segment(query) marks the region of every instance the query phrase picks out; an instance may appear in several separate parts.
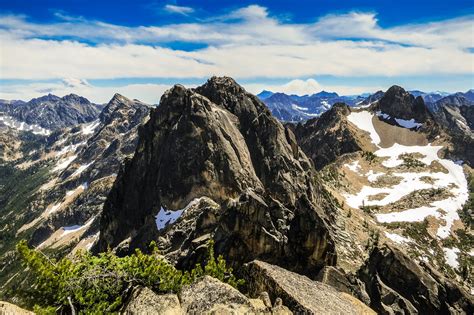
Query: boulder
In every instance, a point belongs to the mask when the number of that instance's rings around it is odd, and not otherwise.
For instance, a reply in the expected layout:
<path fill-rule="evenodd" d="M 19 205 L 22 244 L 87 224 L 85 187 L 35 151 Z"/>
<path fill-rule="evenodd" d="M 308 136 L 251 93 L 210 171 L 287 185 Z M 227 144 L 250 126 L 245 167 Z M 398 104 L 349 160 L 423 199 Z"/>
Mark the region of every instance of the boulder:
<path fill-rule="evenodd" d="M 354 297 L 346 293 L 340 292 L 326 284 L 312 280 L 307 277 L 265 262 L 256 260 L 247 264 L 245 269 L 246 279 L 250 295 L 257 295 L 261 292 L 266 291 L 274 301 L 279 297 L 287 307 L 294 313 L 331 314 L 375 314 L 375 312 L 363 303 Z"/>
<path fill-rule="evenodd" d="M 30 311 L 24 309 L 20 307 L 10 303 L 2 301 L 0 301 L 0 315 L 34 315 L 34 313 Z"/>
<path fill-rule="evenodd" d="M 247 297 L 231 286 L 209 276 L 205 276 L 203 279 L 186 287 L 184 287 L 180 294 L 180 298 L 184 312 L 195 314 L 211 313 L 228 314 L 235 314 L 256 312 L 250 301 Z"/>
<path fill-rule="evenodd" d="M 183 314 L 177 294 L 167 294 L 161 295 L 154 293 L 151 289 L 144 287 L 135 287 L 132 291 L 130 296 L 125 303 L 121 313 L 129 315 L 150 314 L 175 315 Z"/>

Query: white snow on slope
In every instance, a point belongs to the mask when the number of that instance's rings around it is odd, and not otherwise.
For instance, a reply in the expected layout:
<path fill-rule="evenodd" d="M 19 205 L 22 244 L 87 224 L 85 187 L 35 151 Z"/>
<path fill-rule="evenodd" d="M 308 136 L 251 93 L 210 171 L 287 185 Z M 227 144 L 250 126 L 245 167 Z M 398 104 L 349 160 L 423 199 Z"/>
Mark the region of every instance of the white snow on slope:
<path fill-rule="evenodd" d="M 410 129 L 415 128 L 419 128 L 423 125 L 420 123 L 416 122 L 416 120 L 414 119 L 407 120 L 398 118 L 394 118 L 397 124 L 401 127 Z M 387 114 L 380 111 L 377 111 L 376 114 L 377 116 L 382 118 L 385 120 L 387 120 L 391 118 L 391 116 Z"/>
<path fill-rule="evenodd" d="M 396 202 L 405 196 L 420 189 L 447 188 L 453 196 L 416 208 L 397 212 L 376 214 L 377 221 L 385 223 L 394 222 L 409 222 L 422 221 L 428 216 L 433 216 L 442 220 L 437 232 L 437 237 L 444 238 L 449 236 L 454 221 L 459 219 L 458 211 L 468 199 L 468 193 L 467 182 L 462 167 L 453 161 L 439 158 L 438 153 L 442 146 L 433 146 L 429 144 L 425 146 L 405 146 L 397 143 L 388 148 L 380 148 L 373 154 L 387 159 L 382 162 L 383 167 L 392 168 L 399 166 L 404 162 L 400 155 L 406 153 L 417 153 L 423 155 L 419 160 L 429 166 L 434 161 L 440 163 L 449 173 L 435 172 L 396 172 L 392 174 L 403 178 L 400 183 L 391 187 L 384 187 L 380 188 L 368 186 L 364 186 L 359 192 L 353 195 L 345 194 L 347 204 L 355 209 L 364 205 L 383 206 Z M 351 114 L 347 118 L 359 128 L 369 132 L 373 143 L 379 143 L 380 139 L 372 123 L 372 114 L 366 111 Z M 380 193 L 387 194 L 380 200 L 369 200 L 369 197 Z M 426 175 L 434 180 L 433 185 L 420 179 Z M 374 173 L 367 172 L 366 175 L 371 183 Z"/>
<path fill-rule="evenodd" d="M 398 244 L 409 243 L 411 242 L 411 240 L 407 238 L 394 233 L 385 232 L 386 237 L 390 239 L 394 242 Z"/>
<path fill-rule="evenodd" d="M 352 163 L 348 164 L 345 164 L 343 165 L 352 171 L 356 173 L 359 173 L 360 168 L 359 161 L 357 160 L 353 161 Z"/>
<path fill-rule="evenodd" d="M 373 143 L 378 146 L 378 145 L 381 141 L 381 140 L 372 123 L 372 119 L 373 115 L 370 112 L 366 111 L 361 111 L 359 112 L 351 112 L 347 117 L 348 120 L 355 125 L 360 129 L 369 133 Z"/>
<path fill-rule="evenodd" d="M 35 124 L 33 125 L 26 124 L 25 122 L 20 122 L 9 116 L 0 116 L 0 121 L 1 121 L 8 127 L 22 131 L 29 131 L 33 133 L 33 134 L 40 135 L 48 136 L 51 132 L 51 131 L 47 129 Z"/>
<path fill-rule="evenodd" d="M 321 103 L 325 109 L 330 109 L 331 107 L 331 106 L 326 100 L 322 100 Z"/>
<path fill-rule="evenodd" d="M 459 268 L 458 255 L 460 251 L 458 248 L 443 248 L 443 249 L 445 256 L 446 261 L 448 265 L 455 269 Z"/>
<path fill-rule="evenodd" d="M 100 121 L 98 119 L 88 124 L 84 125 L 84 126 L 81 131 L 83 133 L 81 134 L 87 135 L 92 134 L 96 128 L 100 125 Z"/>
<path fill-rule="evenodd" d="M 83 225 L 78 225 L 68 226 L 62 227 L 63 233 L 62 231 L 61 237 L 65 236 L 66 235 L 80 231 L 86 228 L 92 224 L 94 222 L 95 218 L 96 217 L 93 217 Z"/>
<path fill-rule="evenodd" d="M 379 177 L 385 175 L 385 173 L 379 172 L 381 173 L 377 173 L 372 170 L 369 170 L 365 175 L 367 178 L 369 182 L 375 182 L 378 178 Z"/>
<path fill-rule="evenodd" d="M 87 142 L 85 141 L 83 142 L 82 142 L 65 146 L 59 151 L 56 154 L 56 156 L 61 156 L 69 152 L 75 152 L 77 149 L 79 147 L 86 144 Z M 65 142 L 62 140 L 61 140 L 61 141 Z"/>
<path fill-rule="evenodd" d="M 423 125 L 421 123 L 417 123 L 414 119 L 407 120 L 396 118 L 395 119 L 395 120 L 399 126 L 410 129 L 415 128 L 419 128 Z"/>
<path fill-rule="evenodd" d="M 52 171 L 55 172 L 57 172 L 62 170 L 68 167 L 77 157 L 77 155 L 73 155 L 64 159 L 59 160 L 55 167 L 54 167 Z"/>
<path fill-rule="evenodd" d="M 77 191 L 81 189 L 86 190 L 88 188 L 88 184 L 89 183 L 85 182 L 83 183 L 74 189 L 66 192 L 66 196 L 70 196 L 77 192 Z"/>
<path fill-rule="evenodd" d="M 436 160 L 440 160 L 438 157 L 438 152 L 443 146 L 432 146 L 429 144 L 426 146 L 407 146 L 396 143 L 388 148 L 381 148 L 373 153 L 380 157 L 388 157 L 388 160 L 382 162 L 383 165 L 389 168 L 395 167 L 403 164 L 404 160 L 399 158 L 399 155 L 409 153 L 420 153 L 425 156 L 419 160 L 428 165 L 432 162 Z"/>
<path fill-rule="evenodd" d="M 167 210 L 162 206 L 161 208 L 155 217 L 155 220 L 158 231 L 163 229 L 168 225 L 173 223 L 181 217 L 184 212 L 192 206 L 198 203 L 202 198 L 194 198 L 185 208 L 176 210 Z"/>
<path fill-rule="evenodd" d="M 93 164 L 96 161 L 92 161 L 92 162 L 85 164 L 79 166 L 73 174 L 71 174 L 71 177 L 74 177 L 79 175 Z"/>
<path fill-rule="evenodd" d="M 292 106 L 292 109 L 303 111 L 307 111 L 309 109 L 306 107 L 302 107 L 295 104 L 290 105 Z"/>

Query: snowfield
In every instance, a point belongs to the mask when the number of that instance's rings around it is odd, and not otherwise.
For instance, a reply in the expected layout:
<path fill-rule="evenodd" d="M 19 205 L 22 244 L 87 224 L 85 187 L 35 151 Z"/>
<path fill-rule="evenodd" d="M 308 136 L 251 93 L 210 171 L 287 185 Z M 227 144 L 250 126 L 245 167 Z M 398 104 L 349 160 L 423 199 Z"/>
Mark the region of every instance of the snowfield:
<path fill-rule="evenodd" d="M 33 134 L 47 136 L 51 134 L 51 131 L 42 127 L 38 125 L 30 125 L 24 122 L 20 122 L 9 116 L 0 116 L 0 121 L 5 125 L 11 128 L 16 129 L 22 131 L 29 131 L 33 133 Z"/>
<path fill-rule="evenodd" d="M 422 123 L 419 123 L 415 121 L 415 119 L 406 120 L 398 118 L 394 118 L 394 119 L 399 126 L 404 128 L 411 129 L 416 128 L 420 128 L 422 125 Z M 387 114 L 377 110 L 376 115 L 379 117 L 384 118 L 382 119 L 387 120 L 391 119 L 391 116 Z"/>
<path fill-rule="evenodd" d="M 167 225 L 172 224 L 180 218 L 184 212 L 185 212 L 191 207 L 198 203 L 203 198 L 195 198 L 184 208 L 183 209 L 171 210 L 166 210 L 162 205 L 159 211 L 155 217 L 155 222 L 158 230 L 160 230 L 164 229 Z"/>
<path fill-rule="evenodd" d="M 95 129 L 100 125 L 100 121 L 98 119 L 88 124 L 84 125 L 84 126 L 81 131 L 83 135 L 89 135 L 93 133 L 94 133 Z"/>
<path fill-rule="evenodd" d="M 455 269 L 459 268 L 458 255 L 460 251 L 458 248 L 443 248 L 443 249 L 445 256 L 446 261 L 448 265 Z"/>
<path fill-rule="evenodd" d="M 382 223 L 401 222 L 413 222 L 422 221 L 429 216 L 433 216 L 439 220 L 440 225 L 437 232 L 438 238 L 445 238 L 449 236 L 454 221 L 459 219 L 458 211 L 468 199 L 468 184 L 461 165 L 450 160 L 438 158 L 438 153 L 442 147 L 429 144 L 425 146 L 407 146 L 396 143 L 388 148 L 382 148 L 378 146 L 380 139 L 372 123 L 372 114 L 366 111 L 351 113 L 347 119 L 361 129 L 368 132 L 372 140 L 379 148 L 374 154 L 385 159 L 381 164 L 389 171 L 400 166 L 404 162 L 400 155 L 408 153 L 416 153 L 423 156 L 417 159 L 428 166 L 435 161 L 442 165 L 448 172 L 400 172 L 393 171 L 392 175 L 403 178 L 400 183 L 389 187 L 378 187 L 364 186 L 357 194 L 345 194 L 344 196 L 348 205 L 354 208 L 359 208 L 363 206 L 384 206 L 398 201 L 411 193 L 421 189 L 430 189 L 445 188 L 453 195 L 442 200 L 435 201 L 423 206 L 398 212 L 375 214 L 376 220 Z M 375 174 L 372 170 L 364 174 L 371 183 L 384 173 Z M 357 173 L 358 160 L 344 165 Z M 386 194 L 379 200 L 369 200 L 369 197 L 379 194 Z M 428 177 L 432 179 L 433 183 L 424 182 L 421 177 Z"/>
<path fill-rule="evenodd" d="M 373 143 L 378 146 L 378 145 L 381 141 L 381 140 L 373 125 L 372 120 L 373 116 L 370 112 L 366 111 L 362 111 L 358 112 L 351 112 L 351 114 L 347 116 L 347 119 L 357 127 L 360 129 L 369 133 Z"/>

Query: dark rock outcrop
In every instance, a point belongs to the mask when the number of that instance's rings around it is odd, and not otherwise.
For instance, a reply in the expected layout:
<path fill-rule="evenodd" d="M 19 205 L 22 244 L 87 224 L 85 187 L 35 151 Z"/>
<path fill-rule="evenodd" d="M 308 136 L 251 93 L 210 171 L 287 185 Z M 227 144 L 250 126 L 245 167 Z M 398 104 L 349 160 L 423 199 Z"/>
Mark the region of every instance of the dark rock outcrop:
<path fill-rule="evenodd" d="M 365 147 L 356 135 L 356 131 L 350 127 L 349 123 L 345 117 L 350 114 L 350 110 L 348 106 L 342 103 L 336 103 L 333 107 L 318 118 L 310 120 L 303 125 L 300 124 L 295 127 L 295 134 L 299 144 L 303 150 L 313 161 L 315 166 L 318 170 L 335 161 L 337 157 L 347 153 L 350 153 L 362 150 Z"/>
<path fill-rule="evenodd" d="M 375 312 L 356 298 L 346 293 L 340 292 L 328 285 L 310 279 L 306 277 L 289 271 L 280 267 L 260 261 L 254 261 L 246 265 L 246 280 L 247 286 L 251 295 L 258 295 L 259 292 L 266 291 L 273 300 L 281 298 L 283 302 L 293 312 L 299 314 L 375 314 Z"/>
<path fill-rule="evenodd" d="M 407 120 L 414 119 L 419 123 L 423 123 L 432 117 L 421 96 L 415 97 L 411 94 L 400 87 L 395 85 L 388 89 L 383 96 L 378 102 L 378 108 L 384 113 L 393 117 Z"/>
<path fill-rule="evenodd" d="M 192 90 L 177 85 L 164 94 L 158 107 L 152 112 L 150 120 L 140 132 L 140 141 L 134 157 L 121 171 L 105 205 L 101 223 L 99 250 L 105 250 L 108 246 L 115 247 L 126 239 L 130 239 L 130 247 L 144 247 L 151 239 L 168 238 L 160 244 L 168 244 L 162 249 L 166 254 L 178 250 L 188 255 L 177 257 L 178 266 L 192 263 L 192 251 L 185 251 L 209 235 L 216 241 L 216 250 L 237 265 L 257 257 L 314 275 L 322 266 L 335 263 L 336 256 L 327 216 L 332 207 L 325 197 L 322 186 L 315 181 L 310 161 L 298 147 L 291 131 L 283 127 L 271 114 L 264 104 L 229 78 L 212 77 L 205 85 Z M 162 209 L 183 209 L 191 202 L 206 196 L 214 206 L 194 209 L 196 224 L 187 224 L 186 233 L 178 230 L 180 220 L 192 221 L 184 216 L 173 225 L 157 230 L 154 217 Z"/>
<path fill-rule="evenodd" d="M 367 293 L 370 298 L 370 306 L 381 314 L 403 313 L 408 314 L 470 314 L 474 312 L 473 298 L 466 292 L 452 281 L 445 278 L 426 265 L 422 268 L 409 257 L 398 249 L 386 246 L 380 248 L 376 247 L 372 252 L 366 264 L 356 273 L 362 283 L 361 292 Z"/>

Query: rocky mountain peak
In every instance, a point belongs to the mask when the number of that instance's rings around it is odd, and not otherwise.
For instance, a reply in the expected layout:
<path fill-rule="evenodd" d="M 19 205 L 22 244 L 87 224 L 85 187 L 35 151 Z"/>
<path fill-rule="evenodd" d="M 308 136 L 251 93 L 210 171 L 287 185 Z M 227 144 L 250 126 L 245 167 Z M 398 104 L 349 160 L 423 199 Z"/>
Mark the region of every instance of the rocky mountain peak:
<path fill-rule="evenodd" d="M 378 103 L 380 111 L 393 117 L 408 120 L 413 119 L 421 123 L 432 117 L 421 96 L 415 97 L 400 86 L 394 85 L 388 89 Z"/>
<path fill-rule="evenodd" d="M 100 250 L 117 246 L 127 238 L 131 248 L 145 246 L 151 240 L 158 240 L 162 251 L 179 264 L 193 264 L 206 239 L 215 238 L 217 250 L 236 263 L 260 257 L 305 272 L 317 270 L 325 263 L 335 263 L 336 255 L 326 213 L 331 209 L 312 173 L 310 161 L 300 150 L 291 131 L 280 124 L 258 98 L 248 93 L 229 77 L 213 77 L 205 85 L 190 90 L 178 84 L 164 94 L 158 107 L 153 110 L 149 121 L 140 132 L 140 140 L 134 157 L 120 173 L 104 207 L 101 223 Z M 166 225 L 159 220 L 160 212 L 183 218 L 175 223 Z M 175 257 L 175 248 L 181 248 L 181 256 Z M 166 229 L 167 240 L 160 238 Z"/>
<path fill-rule="evenodd" d="M 67 95 L 66 95 L 60 99 L 70 104 L 74 104 L 72 103 L 86 105 L 91 105 L 91 102 L 87 99 L 81 96 L 72 93 Z"/>

